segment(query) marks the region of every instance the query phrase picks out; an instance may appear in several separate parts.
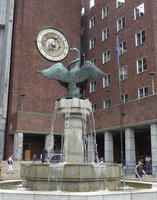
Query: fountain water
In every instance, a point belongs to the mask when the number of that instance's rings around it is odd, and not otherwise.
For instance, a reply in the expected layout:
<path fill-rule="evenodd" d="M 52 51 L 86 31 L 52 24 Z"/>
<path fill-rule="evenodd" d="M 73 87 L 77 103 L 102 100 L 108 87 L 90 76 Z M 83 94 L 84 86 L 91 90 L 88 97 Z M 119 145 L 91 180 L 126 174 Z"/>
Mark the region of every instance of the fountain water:
<path fill-rule="evenodd" d="M 34 190 L 49 190 L 53 191 L 58 189 L 62 191 L 75 191 L 80 192 L 95 191 L 101 189 L 117 190 L 120 186 L 121 165 L 115 164 L 105 164 L 101 165 L 86 161 L 94 161 L 97 152 L 96 145 L 96 132 L 92 137 L 89 133 L 87 136 L 86 125 L 87 121 L 87 117 L 92 113 L 92 107 L 90 101 L 86 99 L 73 98 L 71 99 L 61 99 L 56 101 L 55 105 L 56 113 L 64 117 L 64 133 L 63 156 L 63 163 L 59 164 L 53 164 L 49 163 L 45 164 L 23 164 L 21 168 L 21 176 L 25 179 L 24 183 L 26 187 L 32 188 Z M 95 155 L 89 159 L 89 150 Z M 54 145 L 54 135 L 52 141 L 49 145 Z M 91 145 L 87 138 L 92 138 Z M 95 130 L 94 122 L 92 122 L 93 130 Z M 49 149 L 54 148 L 50 146 Z M 88 148 L 92 147 L 92 149 Z"/>

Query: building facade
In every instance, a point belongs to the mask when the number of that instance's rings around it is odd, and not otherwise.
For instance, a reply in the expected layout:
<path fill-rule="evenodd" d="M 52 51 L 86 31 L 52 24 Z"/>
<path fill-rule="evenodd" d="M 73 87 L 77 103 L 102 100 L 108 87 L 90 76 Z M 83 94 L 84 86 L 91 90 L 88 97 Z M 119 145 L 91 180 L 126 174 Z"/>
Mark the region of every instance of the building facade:
<path fill-rule="evenodd" d="M 94 111 L 97 134 L 98 151 L 104 158 L 106 162 L 121 162 L 121 144 L 123 144 L 123 156 L 130 171 L 134 171 L 135 164 L 138 159 L 144 159 L 148 153 L 152 158 L 153 173 L 156 173 L 157 169 L 157 107 L 156 108 L 157 97 L 156 93 L 157 87 L 156 71 L 157 67 L 157 58 L 156 54 L 157 48 L 157 39 L 156 34 L 157 28 L 156 23 L 157 17 L 155 10 L 157 7 L 157 1 L 135 0 L 137 1 L 117 0 L 103 1 L 83 0 L 82 29 L 83 30 L 82 41 L 84 43 L 83 50 L 86 59 L 95 63 L 102 70 L 108 74 L 103 80 L 91 80 L 86 91 L 86 94 L 92 102 Z M 122 135 L 119 133 L 123 130 Z M 117 49 L 119 53 L 117 54 Z"/>
<path fill-rule="evenodd" d="M 41 151 L 44 149 L 45 141 L 50 132 L 51 128 L 52 115 L 54 104 L 57 98 L 64 97 L 66 93 L 65 89 L 56 81 L 48 80 L 38 72 L 56 63 L 43 58 L 37 49 L 36 40 L 38 33 L 45 28 L 50 27 L 54 27 L 62 31 L 68 39 L 69 45 L 71 47 L 76 47 L 80 50 L 80 15 L 81 5 L 80 1 L 75 1 L 67 0 L 66 2 L 63 0 L 54 1 L 40 0 L 35 1 L 33 0 L 15 0 L 14 18 L 14 22 L 11 65 L 10 70 L 10 89 L 9 94 L 8 117 L 7 127 L 6 144 L 5 157 L 7 158 L 10 154 L 14 154 L 14 159 L 18 160 L 25 159 L 31 159 L 35 156 L 39 160 Z M 62 63 L 67 66 L 70 60 L 75 59 L 76 55 L 70 51 Z"/>

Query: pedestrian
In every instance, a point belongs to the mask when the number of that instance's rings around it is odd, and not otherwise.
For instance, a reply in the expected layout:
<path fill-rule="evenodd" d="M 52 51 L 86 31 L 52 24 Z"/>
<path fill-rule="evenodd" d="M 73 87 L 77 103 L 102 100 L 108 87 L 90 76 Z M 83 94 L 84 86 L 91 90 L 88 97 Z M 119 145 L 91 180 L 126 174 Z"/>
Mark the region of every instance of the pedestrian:
<path fill-rule="evenodd" d="M 47 154 L 48 153 L 46 149 L 44 149 L 41 153 L 40 159 L 41 157 L 41 162 L 44 163 L 46 162 L 46 158 Z"/>
<path fill-rule="evenodd" d="M 13 156 L 11 155 L 8 159 L 7 163 L 8 161 L 8 175 L 9 173 L 13 174 Z"/>
<path fill-rule="evenodd" d="M 146 168 L 147 172 L 150 172 L 151 170 L 151 158 L 148 154 L 145 159 Z"/>
<path fill-rule="evenodd" d="M 138 181 L 142 181 L 142 175 L 145 174 L 147 176 L 146 172 L 143 170 L 142 162 L 143 161 L 139 160 L 137 165 L 136 166 L 135 173 L 138 180 Z"/>

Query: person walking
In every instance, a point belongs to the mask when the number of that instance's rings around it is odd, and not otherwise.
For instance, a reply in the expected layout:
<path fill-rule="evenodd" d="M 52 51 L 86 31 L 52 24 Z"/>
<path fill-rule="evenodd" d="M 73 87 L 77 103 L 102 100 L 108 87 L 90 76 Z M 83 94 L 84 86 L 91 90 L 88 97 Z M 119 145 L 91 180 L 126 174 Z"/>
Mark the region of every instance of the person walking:
<path fill-rule="evenodd" d="M 143 161 L 139 160 L 137 165 L 136 166 L 135 173 L 138 180 L 138 181 L 142 181 L 142 175 L 145 174 L 147 176 L 146 172 L 143 170 L 142 162 Z"/>
<path fill-rule="evenodd" d="M 8 159 L 8 175 L 9 173 L 13 174 L 13 156 L 11 155 Z"/>

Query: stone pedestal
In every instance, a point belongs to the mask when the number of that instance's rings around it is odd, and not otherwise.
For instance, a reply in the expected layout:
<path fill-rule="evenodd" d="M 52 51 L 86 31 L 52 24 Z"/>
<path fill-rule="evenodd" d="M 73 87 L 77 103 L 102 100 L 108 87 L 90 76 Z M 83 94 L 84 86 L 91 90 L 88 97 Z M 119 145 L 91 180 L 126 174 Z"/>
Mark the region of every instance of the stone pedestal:
<path fill-rule="evenodd" d="M 86 100 L 75 98 L 71 99 L 62 99 L 56 102 L 57 113 L 62 114 L 63 114 L 65 119 L 64 128 L 64 138 L 63 157 L 63 162 L 77 164 L 83 164 L 84 162 L 84 151 L 82 134 L 83 126 L 82 119 L 82 115 L 88 115 L 91 113 L 92 109 L 91 103 L 87 100 Z"/>

